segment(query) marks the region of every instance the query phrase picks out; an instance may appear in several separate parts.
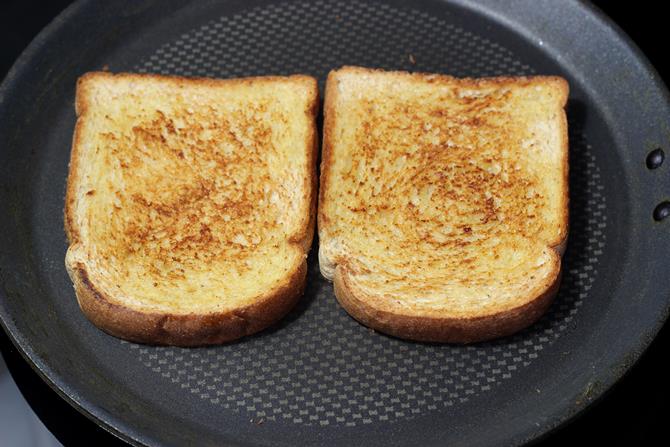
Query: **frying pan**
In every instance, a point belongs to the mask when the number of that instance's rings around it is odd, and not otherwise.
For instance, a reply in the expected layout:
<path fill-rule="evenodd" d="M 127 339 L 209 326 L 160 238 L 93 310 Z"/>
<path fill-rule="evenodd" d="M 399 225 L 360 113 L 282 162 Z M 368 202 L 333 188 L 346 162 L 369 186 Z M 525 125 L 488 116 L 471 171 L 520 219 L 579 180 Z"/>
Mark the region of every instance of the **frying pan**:
<path fill-rule="evenodd" d="M 18 349 L 46 382 L 80 411 L 111 432 L 135 445 L 265 445 L 269 444 L 390 445 L 519 445 L 540 437 L 582 411 L 622 376 L 649 344 L 668 315 L 670 296 L 661 287 L 670 275 L 668 227 L 670 180 L 663 154 L 670 138 L 670 103 L 666 89 L 646 60 L 619 29 L 588 4 L 575 1 L 403 1 L 387 0 L 325 1 L 256 0 L 248 1 L 125 0 L 114 2 L 79 1 L 69 8 L 34 40 L 0 86 L 0 228 L 0 322 Z M 331 285 L 320 277 L 313 248 L 306 293 L 296 309 L 278 325 L 252 337 L 220 347 L 189 349 L 144 346 L 120 341 L 94 328 L 79 311 L 63 262 L 66 247 L 62 210 L 73 122 L 75 78 L 87 71 L 104 69 L 198 76 L 230 77 L 271 74 L 309 73 L 323 81 L 329 69 L 346 64 L 443 73 L 461 76 L 556 74 L 566 77 L 572 86 L 569 103 L 571 218 L 563 281 L 554 305 L 537 324 L 510 338 L 469 346 L 411 343 L 374 333 L 356 323 L 336 304 Z"/>

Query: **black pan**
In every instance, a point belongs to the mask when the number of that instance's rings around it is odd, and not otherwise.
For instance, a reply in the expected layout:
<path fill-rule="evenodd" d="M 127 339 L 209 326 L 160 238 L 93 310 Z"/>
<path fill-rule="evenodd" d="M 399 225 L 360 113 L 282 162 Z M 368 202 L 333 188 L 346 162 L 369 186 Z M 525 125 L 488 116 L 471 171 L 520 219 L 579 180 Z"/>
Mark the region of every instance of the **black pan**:
<path fill-rule="evenodd" d="M 19 350 L 45 380 L 76 408 L 121 438 L 138 445 L 396 444 L 517 445 L 538 438 L 582 411 L 627 371 L 654 337 L 668 315 L 670 295 L 660 286 L 670 277 L 668 224 L 670 180 L 661 152 L 670 140 L 670 103 L 666 89 L 642 55 L 618 28 L 587 4 L 574 1 L 375 1 L 240 1 L 129 0 L 112 2 L 81 1 L 70 7 L 35 39 L 0 86 L 0 248 L 0 322 Z M 275 328 L 226 346 L 196 349 L 158 348 L 122 342 L 95 329 L 80 313 L 63 262 L 66 245 L 61 214 L 74 118 L 74 87 L 77 76 L 89 70 L 133 71 L 221 77 L 308 72 L 323 81 L 329 69 L 345 64 L 444 73 L 460 76 L 558 74 L 568 78 L 572 89 L 569 103 L 571 216 L 569 246 L 564 258 L 565 274 L 555 304 L 540 322 L 512 338 L 467 347 L 411 343 L 372 333 L 348 317 L 335 301 L 331 286 L 320 277 L 313 249 L 307 291 L 297 308 Z"/>

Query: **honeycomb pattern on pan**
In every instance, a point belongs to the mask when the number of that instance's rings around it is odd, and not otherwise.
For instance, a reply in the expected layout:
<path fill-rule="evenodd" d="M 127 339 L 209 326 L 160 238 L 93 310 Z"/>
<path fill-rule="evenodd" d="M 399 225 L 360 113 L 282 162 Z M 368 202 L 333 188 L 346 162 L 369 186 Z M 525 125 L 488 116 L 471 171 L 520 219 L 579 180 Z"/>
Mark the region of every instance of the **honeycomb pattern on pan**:
<path fill-rule="evenodd" d="M 599 170 L 592 148 L 571 124 L 571 241 L 564 259 L 566 267 L 559 295 L 547 315 L 531 328 L 509 339 L 472 346 L 444 346 L 406 342 L 380 335 L 354 322 L 337 304 L 330 284 L 321 278 L 313 248 L 306 295 L 294 311 L 275 328 L 233 344 L 213 348 L 191 349 L 147 347 L 126 343 L 144 365 L 177 388 L 197 396 L 215 406 L 253 419 L 293 424 L 351 426 L 404 419 L 457 405 L 473 396 L 493 389 L 538 358 L 549 345 L 567 330 L 596 278 L 598 261 L 605 243 L 605 198 Z M 377 4 L 321 1 L 312 3 L 285 3 L 221 17 L 168 42 L 135 69 L 139 71 L 179 75 L 228 77 L 269 74 L 306 73 L 318 76 L 322 83 L 329 69 L 346 64 L 450 73 L 459 76 L 532 74 L 534 70 L 496 43 L 423 12 Z"/>
<path fill-rule="evenodd" d="M 449 73 L 455 76 L 491 76 L 500 74 L 519 75 L 532 73 L 532 69 L 519 61 L 504 47 L 448 22 L 416 10 L 395 8 L 387 4 L 333 1 L 283 3 L 231 16 L 221 17 L 162 46 L 145 62 L 135 67 L 141 72 L 198 76 L 230 77 L 301 73 L 311 74 L 323 82 L 329 70 L 346 64 L 391 69 L 400 69 Z"/>

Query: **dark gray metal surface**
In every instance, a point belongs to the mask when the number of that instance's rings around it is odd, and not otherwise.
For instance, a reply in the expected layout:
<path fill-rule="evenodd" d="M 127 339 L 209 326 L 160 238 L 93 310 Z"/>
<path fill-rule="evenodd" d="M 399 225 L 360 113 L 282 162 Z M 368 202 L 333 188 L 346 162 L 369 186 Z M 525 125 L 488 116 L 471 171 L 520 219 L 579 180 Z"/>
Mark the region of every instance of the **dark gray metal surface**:
<path fill-rule="evenodd" d="M 15 343 L 45 379 L 69 401 L 110 430 L 136 444 L 266 444 L 423 444 L 478 445 L 520 444 L 547 432 L 583 409 L 625 372 L 653 337 L 668 313 L 669 296 L 652 285 L 666 280 L 670 272 L 661 257 L 670 250 L 667 222 L 653 221 L 653 210 L 670 192 L 667 164 L 651 171 L 646 166 L 647 152 L 668 144 L 670 112 L 666 90 L 638 52 L 604 19 L 579 2 L 476 2 L 322 1 L 122 2 L 107 6 L 82 2 L 69 9 L 34 41 L 0 88 L 1 199 L 0 319 Z M 299 306 L 275 328 L 226 346 L 198 349 L 157 348 L 122 342 L 95 329 L 80 313 L 62 262 L 66 247 L 61 213 L 74 117 L 73 103 L 75 78 L 85 71 L 100 69 L 218 77 L 295 73 L 313 74 L 323 83 L 328 70 L 345 64 L 444 73 L 460 76 L 558 74 L 570 80 L 571 231 L 562 286 L 554 305 L 540 323 L 508 339 L 466 347 L 410 343 L 370 332 L 348 317 L 335 301 L 331 286 L 319 276 L 316 256 L 311 256 L 308 289 Z"/>

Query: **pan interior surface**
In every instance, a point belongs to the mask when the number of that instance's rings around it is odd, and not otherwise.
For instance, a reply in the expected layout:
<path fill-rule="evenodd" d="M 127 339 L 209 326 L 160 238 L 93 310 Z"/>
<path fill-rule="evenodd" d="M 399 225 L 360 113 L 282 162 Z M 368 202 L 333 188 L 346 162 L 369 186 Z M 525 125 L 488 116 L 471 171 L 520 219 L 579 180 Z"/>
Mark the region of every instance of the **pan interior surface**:
<path fill-rule="evenodd" d="M 528 331 L 501 342 L 465 347 L 413 344 L 375 334 L 351 320 L 333 298 L 332 286 L 319 275 L 317 257 L 311 256 L 307 296 L 282 329 L 271 334 L 208 351 L 128 345 L 150 371 L 211 404 L 253 419 L 303 425 L 349 427 L 407 419 L 452 407 L 497 386 L 531 363 L 569 327 L 596 277 L 595 269 L 606 243 L 606 200 L 596 152 L 576 128 L 571 136 L 572 190 L 574 215 L 571 248 L 564 261 L 567 266 L 558 302 L 541 322 Z M 508 49 L 491 40 L 422 11 L 370 3 L 319 1 L 311 3 L 278 4 L 220 17 L 179 36 L 133 67 L 138 72 L 214 77 L 233 77 L 271 73 L 305 72 L 318 75 L 322 84 L 329 69 L 354 61 L 371 67 L 400 68 L 464 76 L 533 75 L 539 72 Z"/>
<path fill-rule="evenodd" d="M 545 433 L 599 395 L 607 380 L 598 378 L 598 365 L 613 363 L 592 340 L 609 333 L 616 344 L 617 315 L 627 309 L 616 292 L 630 254 L 631 223 L 622 210 L 632 209 L 630 179 L 637 175 L 627 157 L 626 140 L 617 134 L 614 115 L 602 112 L 591 86 L 550 50 L 550 42 L 536 41 L 475 9 L 438 1 L 398 2 L 319 0 L 263 2 L 136 2 L 123 18 L 103 7 L 98 48 L 79 55 L 63 75 L 51 81 L 53 90 L 39 98 L 41 109 L 26 114 L 23 131 L 15 133 L 1 157 L 9 179 L 4 190 L 7 252 L 15 268 L 9 273 L 3 260 L 3 322 L 16 342 L 45 377 L 76 406 L 114 432 L 137 444 L 269 444 L 273 443 L 386 445 L 394 443 L 469 445 L 517 444 Z M 356 323 L 337 305 L 331 285 L 319 275 L 316 242 L 310 255 L 308 281 L 304 298 L 282 322 L 267 331 L 224 346 L 193 349 L 144 346 L 120 341 L 97 330 L 81 314 L 62 260 L 67 246 L 63 228 L 62 210 L 74 118 L 74 79 L 84 71 L 99 69 L 220 78 L 300 73 L 317 76 L 321 88 L 329 70 L 346 64 L 466 76 L 558 74 L 567 77 L 572 87 L 568 109 L 570 148 L 570 233 L 561 288 L 549 312 L 535 325 L 509 338 L 470 346 L 412 343 L 380 335 Z M 94 14 L 86 1 L 70 14 Z"/>

